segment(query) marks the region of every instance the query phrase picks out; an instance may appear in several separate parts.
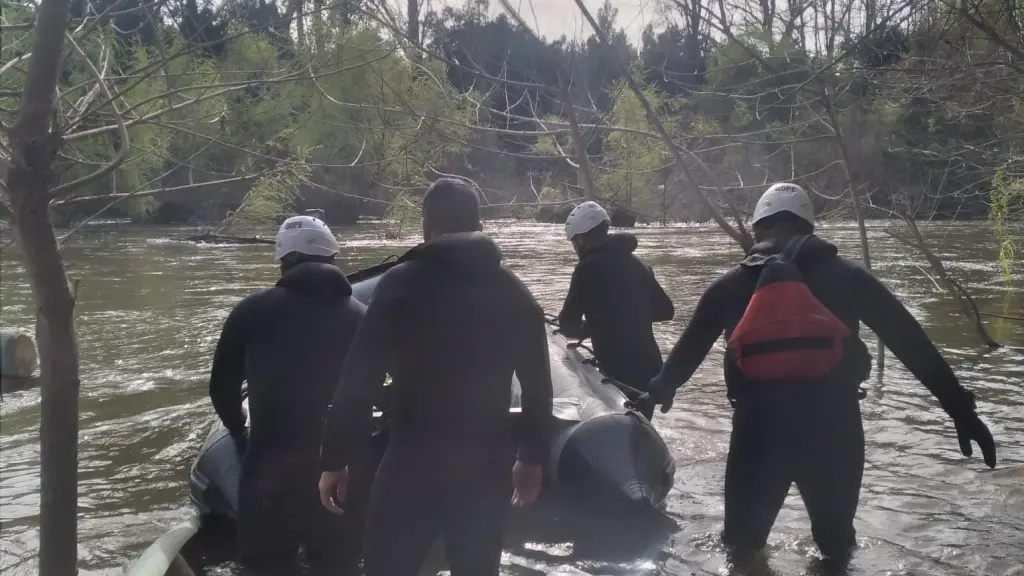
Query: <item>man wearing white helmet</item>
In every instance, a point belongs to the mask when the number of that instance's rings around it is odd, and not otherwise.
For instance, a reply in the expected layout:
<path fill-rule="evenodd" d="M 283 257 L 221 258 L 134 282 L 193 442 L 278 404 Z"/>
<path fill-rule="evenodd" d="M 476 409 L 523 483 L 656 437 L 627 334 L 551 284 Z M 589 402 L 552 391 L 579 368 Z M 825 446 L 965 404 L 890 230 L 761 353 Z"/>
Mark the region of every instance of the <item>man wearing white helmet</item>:
<path fill-rule="evenodd" d="M 701 297 L 691 319 L 641 404 L 661 404 L 663 413 L 671 407 L 676 389 L 693 375 L 723 331 L 727 341 L 724 370 L 729 399 L 735 408 L 725 481 L 725 524 L 723 542 L 739 555 L 762 549 L 791 485 L 796 482 L 809 515 L 815 543 L 832 564 L 844 565 L 856 544 L 854 524 L 864 464 L 864 435 L 859 408 L 859 384 L 869 377 L 872 357 L 858 335 L 860 321 L 869 327 L 935 397 L 954 422 L 962 454 L 970 457 L 972 440 L 980 445 L 987 465 L 997 464 L 993 437 L 976 413 L 974 395 L 963 387 L 917 321 L 884 285 L 859 263 L 837 255 L 837 248 L 814 235 L 814 210 L 809 197 L 799 185 L 782 183 L 771 186 L 756 204 L 752 226 L 757 243 L 743 261 L 712 283 Z"/>
<path fill-rule="evenodd" d="M 216 349 L 210 380 L 210 396 L 217 414 L 244 454 L 238 501 L 238 528 L 241 559 L 246 565 L 275 575 L 296 559 L 300 545 L 305 545 L 308 561 L 333 566 L 356 563 L 361 542 L 361 517 L 356 506 L 341 520 L 321 509 L 317 495 L 319 444 L 322 427 L 344 360 L 366 308 L 351 296 L 352 289 L 344 274 L 334 265 L 339 246 L 327 225 L 312 216 L 298 216 L 287 219 L 278 230 L 275 255 L 282 273 L 275 286 L 247 296 L 228 314 Z M 241 387 L 247 381 L 250 429 L 246 425 Z M 367 493 L 369 478 L 362 481 Z"/>
<path fill-rule="evenodd" d="M 652 269 L 633 254 L 638 244 L 636 236 L 626 233 L 609 234 L 610 219 L 606 211 L 596 202 L 587 201 L 576 207 L 567 218 L 565 226 L 566 235 L 580 259 L 573 273 L 568 293 L 559 317 L 559 330 L 568 338 L 590 338 L 598 364 L 607 376 L 641 390 L 646 390 L 648 384 L 662 367 L 662 357 L 652 330 L 652 323 L 672 320 L 675 307 L 656 279 Z M 654 415 L 649 408 L 641 410 L 649 419 Z"/>

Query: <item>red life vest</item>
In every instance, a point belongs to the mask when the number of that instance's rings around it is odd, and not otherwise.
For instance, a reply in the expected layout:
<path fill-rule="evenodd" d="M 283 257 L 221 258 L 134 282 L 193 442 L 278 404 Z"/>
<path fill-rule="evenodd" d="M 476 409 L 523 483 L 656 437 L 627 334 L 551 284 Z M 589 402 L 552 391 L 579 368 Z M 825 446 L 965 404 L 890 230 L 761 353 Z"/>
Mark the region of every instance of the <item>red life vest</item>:
<path fill-rule="evenodd" d="M 851 330 L 814 296 L 805 282 L 802 274 L 794 262 L 796 255 L 808 236 L 793 238 L 782 253 L 768 257 L 761 269 L 757 285 L 742 317 L 728 340 L 727 348 L 736 366 L 745 378 L 753 382 L 770 382 L 816 380 L 826 376 L 842 359 L 844 352 L 844 342 L 851 334 Z"/>

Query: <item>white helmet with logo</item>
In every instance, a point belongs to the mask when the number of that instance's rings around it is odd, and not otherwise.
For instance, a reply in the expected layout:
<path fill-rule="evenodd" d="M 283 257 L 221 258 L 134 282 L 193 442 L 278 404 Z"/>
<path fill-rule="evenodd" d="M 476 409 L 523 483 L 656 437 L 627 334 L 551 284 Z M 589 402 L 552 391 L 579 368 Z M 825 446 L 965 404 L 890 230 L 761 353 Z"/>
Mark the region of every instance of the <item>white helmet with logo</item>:
<path fill-rule="evenodd" d="M 593 229 L 603 222 L 611 222 L 610 218 L 606 210 L 597 203 L 593 201 L 587 201 L 580 204 L 574 208 L 567 218 L 565 225 L 566 236 L 568 240 L 572 240 L 577 235 L 586 233 Z"/>
<path fill-rule="evenodd" d="M 295 253 L 317 256 L 330 256 L 338 253 L 339 247 L 336 238 L 325 223 L 317 218 L 303 215 L 289 218 L 281 225 L 276 238 L 276 260 L 280 261 L 286 254 Z"/>
<path fill-rule="evenodd" d="M 781 212 L 789 212 L 813 225 L 814 221 L 814 208 L 807 193 L 798 185 L 790 183 L 775 183 L 759 198 L 753 214 L 752 225 L 765 218 Z"/>

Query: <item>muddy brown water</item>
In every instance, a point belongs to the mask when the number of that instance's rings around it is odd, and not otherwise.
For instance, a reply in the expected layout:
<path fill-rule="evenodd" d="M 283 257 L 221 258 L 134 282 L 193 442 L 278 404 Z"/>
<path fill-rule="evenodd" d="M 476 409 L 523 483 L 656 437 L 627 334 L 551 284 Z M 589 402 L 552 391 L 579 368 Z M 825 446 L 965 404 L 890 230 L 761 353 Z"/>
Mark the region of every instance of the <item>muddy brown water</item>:
<path fill-rule="evenodd" d="M 188 512 L 185 478 L 214 417 L 205 391 L 212 352 L 223 320 L 240 297 L 274 282 L 277 271 L 268 246 L 199 246 L 170 240 L 189 231 L 103 225 L 80 231 L 65 248 L 72 276 L 81 279 L 78 321 L 82 366 L 79 557 L 82 574 L 119 574 L 145 547 Z M 988 321 L 995 339 L 1012 346 L 988 352 L 921 267 L 921 258 L 882 233 L 881 225 L 870 230 L 876 273 L 907 303 L 966 383 L 979 394 L 980 413 L 990 425 L 999 445 L 1000 467 L 989 472 L 978 457 L 967 459 L 959 455 L 953 427 L 925 389 L 890 354 L 882 381 L 872 376 L 868 398 L 862 402 L 868 444 L 867 465 L 857 522 L 860 546 L 851 571 L 856 574 L 917 575 L 1024 575 L 1024 324 L 993 318 Z M 571 538 L 531 542 L 507 551 L 503 563 L 506 574 L 727 574 L 729 570 L 718 539 L 723 509 L 721 494 L 731 415 L 721 378 L 721 344 L 679 395 L 673 411 L 655 422 L 678 460 L 676 485 L 667 507 L 668 526 L 625 552 Z M 5 395 L 0 412 L 0 568 L 4 576 L 35 573 L 38 546 L 39 462 L 38 435 L 39 393 L 35 390 Z M 677 307 L 676 320 L 656 327 L 663 352 L 668 353 L 706 284 L 740 257 L 740 251 L 717 229 L 697 226 L 639 230 L 639 255 L 651 262 Z M 985 312 L 1024 317 L 1024 267 L 1017 265 L 1014 289 L 1008 289 L 995 258 L 995 243 L 987 227 L 956 224 L 927 230 L 952 270 L 970 285 Z M 488 223 L 510 266 L 521 275 L 548 312 L 558 312 L 575 260 L 559 226 Z M 794 489 L 770 539 L 770 563 L 778 574 L 807 574 L 814 551 L 806 516 Z M 2 326 L 31 330 L 31 295 L 13 250 L 2 253 Z M 340 264 L 347 272 L 370 265 L 413 244 L 383 240 L 379 231 L 368 226 L 338 231 L 345 240 Z M 857 254 L 856 228 L 832 225 L 821 232 L 848 254 Z M 609 525 L 604 542 L 631 540 Z"/>

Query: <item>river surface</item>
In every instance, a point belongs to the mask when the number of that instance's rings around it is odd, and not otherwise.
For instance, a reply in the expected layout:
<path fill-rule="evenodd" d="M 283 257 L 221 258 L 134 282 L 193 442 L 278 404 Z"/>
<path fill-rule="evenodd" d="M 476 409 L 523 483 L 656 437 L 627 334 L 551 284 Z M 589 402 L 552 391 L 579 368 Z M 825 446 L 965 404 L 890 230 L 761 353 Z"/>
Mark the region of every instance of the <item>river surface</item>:
<path fill-rule="evenodd" d="M 72 277 L 81 279 L 78 313 L 82 379 L 80 454 L 80 573 L 115 574 L 188 510 L 185 481 L 191 463 L 214 417 L 205 391 L 210 361 L 223 319 L 242 296 L 271 284 L 278 273 L 269 246 L 201 246 L 171 240 L 189 231 L 109 226 L 90 227 L 73 237 L 64 249 Z M 990 317 L 989 326 L 994 338 L 1011 346 L 989 352 L 920 265 L 924 260 L 873 226 L 871 234 L 875 271 L 924 325 L 965 383 L 979 394 L 979 411 L 998 440 L 1000 467 L 989 472 L 978 455 L 969 460 L 960 455 L 952 425 L 924 388 L 890 355 L 882 381 L 872 376 L 868 398 L 862 404 L 869 449 L 857 526 L 861 546 L 853 565 L 854 574 L 993 576 L 1024 572 L 1024 323 Z M 671 525 L 627 557 L 603 554 L 582 542 L 536 543 L 508 551 L 502 563 L 507 574 L 728 574 L 718 535 L 722 525 L 722 487 L 731 413 L 721 378 L 721 343 L 681 392 L 671 413 L 655 421 L 678 461 L 676 484 L 666 511 Z M 0 411 L 0 570 L 5 576 L 34 573 L 38 546 L 38 390 L 5 395 Z M 656 326 L 663 353 L 672 346 L 705 286 L 742 255 L 719 231 L 705 226 L 640 230 L 639 256 L 649 261 L 677 307 L 676 321 Z M 984 312 L 1024 317 L 1024 268 L 1017 266 L 1014 291 L 1006 288 L 989 232 L 978 225 L 928 228 L 926 232 L 949 267 L 970 287 Z M 567 288 L 575 257 L 558 226 L 488 223 L 510 266 L 521 275 L 547 311 L 556 313 Z M 770 564 L 781 575 L 808 573 L 814 551 L 806 515 L 794 489 L 778 519 L 769 544 Z M 2 253 L 2 326 L 31 330 L 31 295 L 13 250 Z M 368 266 L 413 244 L 387 240 L 371 226 L 339 231 L 344 240 L 340 264 L 346 272 Z M 856 228 L 832 225 L 820 233 L 848 254 L 858 254 Z"/>

